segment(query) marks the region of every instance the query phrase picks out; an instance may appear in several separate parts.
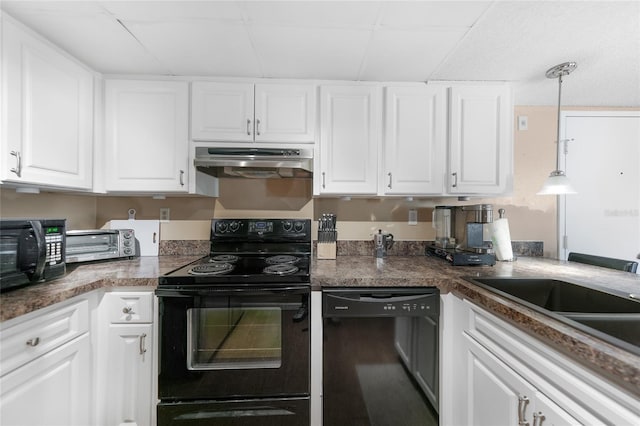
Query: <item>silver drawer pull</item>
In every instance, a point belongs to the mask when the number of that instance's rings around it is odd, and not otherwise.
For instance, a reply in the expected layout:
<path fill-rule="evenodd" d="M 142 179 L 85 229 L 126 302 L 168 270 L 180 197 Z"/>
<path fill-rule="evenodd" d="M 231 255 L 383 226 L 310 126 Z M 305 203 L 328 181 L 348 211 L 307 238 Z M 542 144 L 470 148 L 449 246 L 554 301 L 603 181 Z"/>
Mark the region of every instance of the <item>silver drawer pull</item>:
<path fill-rule="evenodd" d="M 123 308 L 122 311 L 124 314 L 130 315 L 134 313 L 133 310 L 134 309 L 130 306 L 127 306 Z"/>
<path fill-rule="evenodd" d="M 147 352 L 145 345 L 146 333 L 142 333 L 144 334 L 140 335 L 139 342 L 139 347 L 140 355 L 142 355 Z"/>
<path fill-rule="evenodd" d="M 32 338 L 28 340 L 27 339 L 26 345 L 29 346 L 34 347 L 38 345 L 40 341 L 39 337 L 34 337 L 36 338 Z"/>

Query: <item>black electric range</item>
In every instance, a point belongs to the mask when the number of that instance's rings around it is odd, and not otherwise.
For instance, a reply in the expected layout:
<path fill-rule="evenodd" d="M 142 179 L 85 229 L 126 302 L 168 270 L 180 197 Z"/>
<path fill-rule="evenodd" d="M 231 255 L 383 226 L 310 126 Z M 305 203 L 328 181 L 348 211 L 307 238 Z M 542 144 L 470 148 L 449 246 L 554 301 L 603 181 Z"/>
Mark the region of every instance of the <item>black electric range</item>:
<path fill-rule="evenodd" d="M 257 284 L 264 285 L 285 285 L 295 283 L 310 284 L 311 232 L 311 224 L 309 219 L 220 219 L 211 221 L 210 245 L 211 249 L 209 255 L 194 262 L 165 274 L 159 278 L 159 288 L 182 289 L 211 286 L 245 286 Z"/>

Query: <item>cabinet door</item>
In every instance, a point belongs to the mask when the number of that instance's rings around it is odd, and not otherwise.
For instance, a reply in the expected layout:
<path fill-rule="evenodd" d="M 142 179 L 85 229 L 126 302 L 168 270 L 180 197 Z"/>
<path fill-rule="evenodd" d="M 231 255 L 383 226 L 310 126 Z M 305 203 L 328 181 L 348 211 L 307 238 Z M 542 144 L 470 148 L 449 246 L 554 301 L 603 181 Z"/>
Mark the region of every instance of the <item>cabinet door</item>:
<path fill-rule="evenodd" d="M 442 194 L 444 190 L 444 172 L 446 164 L 446 92 L 444 87 L 387 87 L 385 102 L 385 137 L 384 141 L 383 174 L 380 179 L 383 186 L 379 193 L 388 194 L 407 194 L 411 195 L 428 194 Z"/>
<path fill-rule="evenodd" d="M 315 173 L 313 178 L 321 180 L 319 185 L 321 194 L 376 194 L 377 190 L 378 149 L 379 119 L 379 97 L 378 88 L 369 86 L 322 86 L 321 91 L 321 116 L 320 173 Z"/>
<path fill-rule="evenodd" d="M 254 85 L 249 83 L 192 82 L 191 138 L 196 141 L 233 141 L 254 142 Z"/>
<path fill-rule="evenodd" d="M 414 323 L 412 317 L 395 317 L 394 338 L 395 349 L 406 367 L 410 370 L 412 369 L 413 355 L 412 357 L 413 345 L 412 338 L 413 340 Z"/>
<path fill-rule="evenodd" d="M 314 142 L 315 134 L 315 85 L 291 85 L 257 84 L 255 88 L 255 142 L 290 142 L 309 143 Z"/>
<path fill-rule="evenodd" d="M 87 374 L 90 370 L 90 338 L 88 333 L 47 353 L 18 369 L 0 378 L 1 397 L 0 402 L 0 425 L 58 425 L 62 426 L 73 425 L 83 426 L 90 424 L 90 409 L 92 380 Z"/>
<path fill-rule="evenodd" d="M 25 183 L 65 188 L 92 189 L 93 115 L 93 75 L 89 70 L 54 48 L 29 30 L 24 29 L 5 15 L 2 19 L 2 49 L 4 100 L 2 104 L 2 119 L 4 123 L 1 141 L 1 179 L 5 182 Z"/>
<path fill-rule="evenodd" d="M 415 340 L 416 344 L 414 368 L 414 374 L 417 382 L 427 396 L 436 410 L 437 411 L 439 407 L 439 365 L 438 361 L 439 353 L 439 328 L 438 323 L 429 317 L 420 317 L 415 319 L 416 336 Z"/>
<path fill-rule="evenodd" d="M 187 82 L 119 80 L 106 80 L 105 85 L 105 155 L 106 191 L 181 192 L 188 192 L 188 86 Z"/>
<path fill-rule="evenodd" d="M 462 86 L 450 88 L 449 111 L 450 123 L 448 192 L 455 194 L 498 194 L 508 190 L 512 176 L 512 143 L 511 124 L 512 108 L 509 87 L 497 86 Z"/>
<path fill-rule="evenodd" d="M 108 372 L 106 395 L 109 399 L 107 414 L 107 425 L 119 425 L 124 423 L 134 425 L 151 425 L 151 411 L 156 409 L 152 402 L 152 379 L 153 343 L 152 324 L 133 325 L 129 324 L 111 324 L 109 328 L 107 365 L 105 367 Z"/>
<path fill-rule="evenodd" d="M 467 424 L 492 426 L 499 425 L 518 425 L 520 421 L 532 421 L 532 404 L 535 397 L 535 389 L 528 383 L 489 352 L 467 336 L 463 338 L 463 349 L 467 356 L 467 363 L 469 370 L 467 374 L 467 389 L 468 393 L 466 403 Z"/>

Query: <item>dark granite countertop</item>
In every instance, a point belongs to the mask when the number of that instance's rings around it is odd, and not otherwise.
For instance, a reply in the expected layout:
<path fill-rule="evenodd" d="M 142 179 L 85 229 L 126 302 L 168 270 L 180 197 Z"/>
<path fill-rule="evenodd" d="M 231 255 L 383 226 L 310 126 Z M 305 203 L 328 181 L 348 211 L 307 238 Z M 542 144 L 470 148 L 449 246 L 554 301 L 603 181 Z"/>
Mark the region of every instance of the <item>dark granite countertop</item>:
<path fill-rule="evenodd" d="M 464 279 L 464 277 L 547 277 L 584 285 L 605 288 L 619 292 L 640 294 L 640 275 L 570 262 L 547 259 L 522 257 L 513 262 L 499 262 L 494 266 L 453 266 L 441 259 L 423 256 L 375 258 L 371 256 L 339 257 L 335 260 L 315 260 L 312 270 L 312 285 L 314 289 L 343 286 L 347 287 L 386 286 L 437 286 L 443 294 L 451 293 L 471 301 L 542 341 L 593 371 L 640 397 L 640 356 L 608 343 L 543 314 L 483 289 Z"/>
<path fill-rule="evenodd" d="M 140 257 L 129 260 L 107 261 L 67 265 L 67 272 L 64 277 L 48 282 L 30 286 L 0 294 L 0 321 L 5 321 L 54 304 L 96 289 L 127 286 L 156 288 L 159 276 L 197 259 L 203 256 L 161 256 L 159 257 Z"/>
<path fill-rule="evenodd" d="M 473 302 L 560 351 L 595 372 L 618 384 L 636 396 L 640 396 L 640 357 L 519 304 L 503 298 L 466 281 L 463 277 L 478 276 L 525 277 L 550 277 L 586 285 L 594 285 L 631 293 L 640 293 L 640 275 L 554 260 L 522 257 L 514 262 L 499 262 L 494 266 L 455 267 L 440 259 L 422 256 L 390 256 L 384 259 L 377 259 L 371 256 L 339 256 L 336 260 L 313 260 L 311 273 L 312 289 L 317 290 L 328 287 L 403 286 L 437 286 L 443 294 L 450 292 Z M 68 267 L 67 275 L 61 279 L 5 293 L 0 295 L 0 321 L 5 321 L 95 289 L 132 286 L 156 288 L 158 276 L 197 259 L 201 256 L 159 256 L 117 261 L 73 265 Z"/>

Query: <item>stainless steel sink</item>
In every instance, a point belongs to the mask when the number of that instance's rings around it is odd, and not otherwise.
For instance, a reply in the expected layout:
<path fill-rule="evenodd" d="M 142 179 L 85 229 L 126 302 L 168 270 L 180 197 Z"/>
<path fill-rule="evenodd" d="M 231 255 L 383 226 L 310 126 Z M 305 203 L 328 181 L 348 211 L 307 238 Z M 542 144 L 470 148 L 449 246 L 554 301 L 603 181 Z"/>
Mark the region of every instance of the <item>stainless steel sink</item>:
<path fill-rule="evenodd" d="M 527 306 L 535 310 L 548 315 L 611 343 L 640 354 L 640 300 L 623 293 L 618 294 L 604 290 L 579 285 L 555 279 L 537 278 L 481 278 L 475 277 L 466 279 L 483 288 Z"/>

